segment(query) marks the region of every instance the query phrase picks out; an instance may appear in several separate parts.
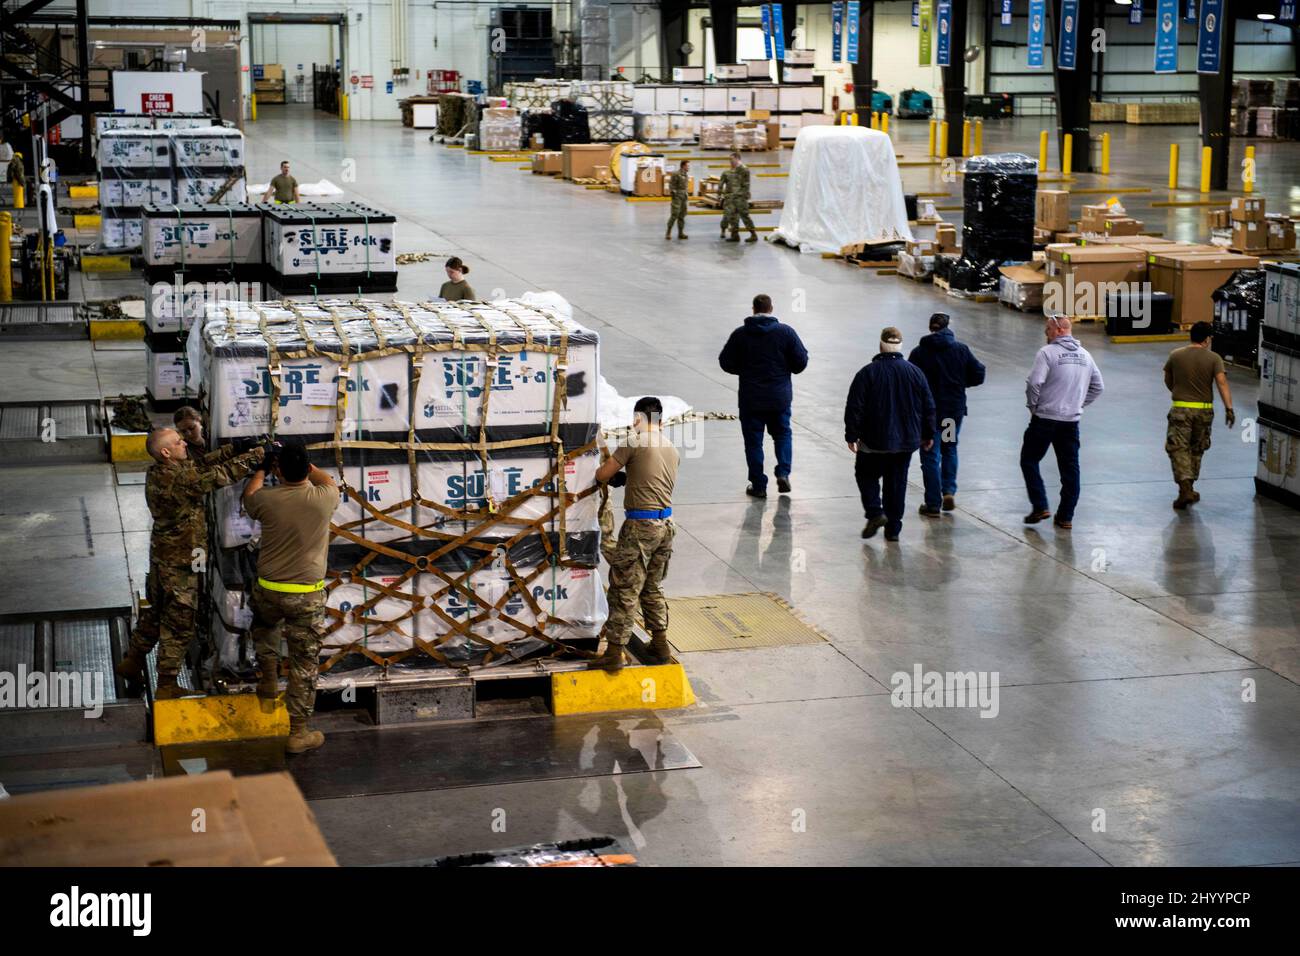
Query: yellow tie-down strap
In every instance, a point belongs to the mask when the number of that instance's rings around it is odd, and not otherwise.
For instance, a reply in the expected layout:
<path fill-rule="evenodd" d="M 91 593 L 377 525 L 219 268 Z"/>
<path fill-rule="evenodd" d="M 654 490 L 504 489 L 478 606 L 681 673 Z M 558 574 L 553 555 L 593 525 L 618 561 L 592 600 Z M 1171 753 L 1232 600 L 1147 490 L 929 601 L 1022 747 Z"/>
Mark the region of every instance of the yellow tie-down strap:
<path fill-rule="evenodd" d="M 1207 409 L 1213 409 L 1213 402 L 1201 402 L 1173 401 L 1172 406 L 1178 408 Z"/>
<path fill-rule="evenodd" d="M 310 584 L 283 582 L 272 582 L 258 576 L 258 584 L 266 590 L 288 593 L 310 593 L 323 590 L 326 582 L 323 580 Z"/>

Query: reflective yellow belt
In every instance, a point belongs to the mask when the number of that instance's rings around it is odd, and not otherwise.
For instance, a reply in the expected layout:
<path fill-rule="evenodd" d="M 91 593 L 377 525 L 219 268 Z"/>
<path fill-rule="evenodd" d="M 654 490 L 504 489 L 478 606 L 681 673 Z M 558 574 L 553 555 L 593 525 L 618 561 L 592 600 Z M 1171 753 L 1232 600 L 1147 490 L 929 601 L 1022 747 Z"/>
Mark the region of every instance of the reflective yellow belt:
<path fill-rule="evenodd" d="M 1180 408 L 1207 409 L 1213 409 L 1213 402 L 1200 402 L 1172 401 L 1173 407 Z"/>
<path fill-rule="evenodd" d="M 323 589 L 325 585 L 324 579 L 313 584 L 274 582 L 258 577 L 258 584 L 265 589 L 273 591 L 288 593 L 312 593 Z"/>

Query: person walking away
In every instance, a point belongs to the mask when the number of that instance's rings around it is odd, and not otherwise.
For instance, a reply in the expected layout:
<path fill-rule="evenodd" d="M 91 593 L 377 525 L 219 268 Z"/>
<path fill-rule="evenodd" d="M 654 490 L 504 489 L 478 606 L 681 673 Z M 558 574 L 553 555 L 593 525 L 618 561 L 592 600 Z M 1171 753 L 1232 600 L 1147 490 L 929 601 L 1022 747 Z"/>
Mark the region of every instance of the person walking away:
<path fill-rule="evenodd" d="M 745 493 L 758 498 L 766 497 L 767 477 L 764 471 L 764 431 L 771 435 L 777 459 L 775 473 L 780 493 L 791 492 L 792 445 L 791 416 L 792 394 L 792 375 L 801 373 L 808 365 L 808 354 L 796 331 L 773 316 L 770 296 L 761 294 L 754 297 L 752 304 L 753 314 L 732 332 L 719 356 L 719 365 L 725 373 L 739 376 L 739 418 L 744 441 L 749 483 Z"/>
<path fill-rule="evenodd" d="M 730 155 L 731 169 L 725 172 L 722 179 L 723 186 L 722 197 L 724 215 L 723 224 L 724 236 L 728 241 L 739 242 L 739 227 L 743 225 L 751 232 L 746 242 L 755 242 L 759 239 L 749 211 L 750 197 L 750 170 L 741 160 L 740 153 L 734 150 Z M 730 229 L 730 236 L 725 235 L 728 225 Z"/>
<path fill-rule="evenodd" d="M 451 301 L 477 301 L 476 293 L 465 278 L 469 271 L 469 267 L 458 257 L 450 257 L 445 264 L 445 269 L 448 279 L 440 286 L 439 297 Z"/>
<path fill-rule="evenodd" d="M 289 161 L 282 161 L 280 165 L 280 173 L 271 180 L 267 190 L 262 198 L 262 202 L 269 202 L 274 198 L 275 203 L 300 203 L 299 183 L 289 172 L 290 166 Z"/>
<path fill-rule="evenodd" d="M 1164 381 L 1171 394 L 1172 404 L 1167 417 L 1166 449 L 1179 492 L 1173 503 L 1173 509 L 1182 510 L 1201 499 L 1193 484 L 1199 477 L 1202 456 L 1210 447 L 1214 416 L 1213 405 L 1213 387 L 1217 387 L 1225 408 L 1225 422 L 1230 429 L 1235 425 L 1235 411 L 1222 357 L 1212 350 L 1212 324 L 1201 320 L 1192 326 L 1189 345 L 1173 350 L 1164 365 Z"/>
<path fill-rule="evenodd" d="M 923 372 L 902 357 L 902 335 L 895 327 L 887 327 L 881 333 L 879 353 L 856 374 L 849 391 L 844 413 L 846 445 L 855 455 L 855 474 L 867 522 L 860 536 L 871 539 L 883 526 L 886 541 L 899 541 L 905 504 L 908 469 L 913 451 L 932 448 L 936 421 L 934 400 Z"/>
<path fill-rule="evenodd" d="M 290 721 L 289 753 L 301 753 L 322 746 L 325 735 L 308 727 L 314 709 L 325 598 L 324 586 L 331 518 L 339 502 L 339 490 L 330 476 L 310 463 L 304 444 L 294 441 L 277 447 L 274 453 L 249 480 L 242 495 L 245 513 L 262 525 L 256 584 L 252 590 L 252 634 L 259 671 L 258 696 L 271 701 L 279 695 L 280 629 L 288 649 L 288 685 L 285 701 Z M 275 487 L 263 486 L 268 467 L 279 482 Z"/>
<path fill-rule="evenodd" d="M 625 518 L 611 559 L 608 593 L 609 615 L 601 634 L 607 649 L 590 666 L 611 671 L 620 670 L 638 603 L 651 640 L 648 655 L 652 663 L 666 663 L 670 660 L 668 603 L 661 587 L 670 563 L 675 533 L 671 504 L 679 463 L 679 453 L 661 429 L 662 404 L 657 397 L 644 396 L 634 404 L 633 427 L 627 438 L 597 470 L 596 480 L 613 485 L 625 482 L 624 499 Z"/>
<path fill-rule="evenodd" d="M 1080 494 L 1081 479 L 1079 461 L 1080 436 L 1079 427 L 1082 411 L 1102 395 L 1104 384 L 1099 369 L 1090 355 L 1072 335 L 1072 323 L 1066 316 L 1047 317 L 1045 325 L 1046 345 L 1039 349 L 1026 381 L 1027 406 L 1032 416 L 1023 437 L 1020 462 L 1031 507 L 1023 522 L 1032 525 L 1052 516 L 1038 465 L 1050 447 L 1054 450 L 1062 483 L 1060 500 L 1054 521 L 1056 528 L 1069 531 Z"/>
<path fill-rule="evenodd" d="M 936 409 L 936 433 L 933 445 L 919 453 L 926 497 L 918 512 L 924 516 L 937 517 L 944 511 L 954 511 L 958 466 L 958 438 L 963 420 L 967 413 L 966 389 L 984 383 L 986 370 L 965 344 L 957 341 L 950 327 L 950 316 L 945 313 L 933 313 L 929 321 L 930 334 L 923 337 L 907 359 L 923 371 L 930 386 Z"/>
<path fill-rule="evenodd" d="M 147 471 L 145 487 L 146 501 L 153 520 L 149 550 L 150 561 L 146 584 L 148 606 L 140 610 L 137 624 L 130 637 L 128 651 L 114 670 L 132 684 L 142 683 L 147 655 L 158 646 L 156 700 L 174 699 L 190 693 L 177 683 L 187 648 L 197 629 L 198 579 L 209 546 L 206 516 L 206 494 L 241 480 L 263 457 L 263 449 L 257 448 L 201 468 L 188 454 L 186 442 L 174 428 L 159 428 L 147 435 L 146 449 L 154 462 Z"/>
<path fill-rule="evenodd" d="M 665 240 L 671 240 L 673 225 L 677 226 L 679 240 L 689 239 L 685 232 L 685 222 L 688 209 L 689 191 L 689 160 L 682 159 L 676 171 L 669 177 L 669 190 L 671 198 L 670 216 L 665 235 Z"/>

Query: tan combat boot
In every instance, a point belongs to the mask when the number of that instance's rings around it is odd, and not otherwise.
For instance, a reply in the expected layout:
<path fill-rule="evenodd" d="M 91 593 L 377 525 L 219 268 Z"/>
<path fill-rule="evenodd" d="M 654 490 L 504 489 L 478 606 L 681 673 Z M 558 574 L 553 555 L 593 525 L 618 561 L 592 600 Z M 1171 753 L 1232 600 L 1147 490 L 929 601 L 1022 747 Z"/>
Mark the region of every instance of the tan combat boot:
<path fill-rule="evenodd" d="M 306 720 L 290 719 L 290 734 L 286 747 L 287 752 L 293 754 L 300 754 L 317 748 L 323 745 L 325 739 L 323 733 L 309 728 Z"/>
<path fill-rule="evenodd" d="M 170 700 L 194 695 L 198 693 L 181 687 L 178 682 L 178 675 L 174 673 L 169 674 L 160 672 L 158 676 L 158 682 L 154 694 L 154 700 Z"/>
<path fill-rule="evenodd" d="M 279 662 L 277 658 L 271 657 L 258 657 L 259 679 L 256 690 L 257 695 L 261 700 L 274 701 L 279 695 Z"/>
<path fill-rule="evenodd" d="M 593 659 L 590 663 L 588 669 L 603 669 L 611 673 L 619 671 L 623 666 L 624 661 L 623 656 L 624 646 L 607 642 L 606 648 L 603 654 Z"/>
<path fill-rule="evenodd" d="M 1183 510 L 1190 504 L 1195 502 L 1198 497 L 1193 490 L 1191 480 L 1178 480 L 1179 494 L 1173 503 L 1172 507 L 1177 510 Z"/>
<path fill-rule="evenodd" d="M 666 631 L 654 631 L 650 642 L 647 648 L 647 660 L 654 664 L 668 664 L 671 660 L 671 650 L 668 640 Z"/>

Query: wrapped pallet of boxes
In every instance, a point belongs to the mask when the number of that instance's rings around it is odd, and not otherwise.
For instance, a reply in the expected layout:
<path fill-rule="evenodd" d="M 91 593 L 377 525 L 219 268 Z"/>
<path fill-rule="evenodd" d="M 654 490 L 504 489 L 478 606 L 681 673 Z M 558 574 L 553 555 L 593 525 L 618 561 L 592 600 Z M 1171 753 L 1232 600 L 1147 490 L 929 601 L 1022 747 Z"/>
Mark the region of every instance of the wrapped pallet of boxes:
<path fill-rule="evenodd" d="M 175 202 L 175 195 L 171 141 L 167 133 L 145 128 L 105 128 L 98 140 L 96 151 L 101 212 L 99 246 L 103 251 L 116 252 L 138 249 L 141 245 L 141 208 L 153 202 Z"/>
<path fill-rule="evenodd" d="M 169 268 L 160 266 L 149 271 L 149 281 L 145 296 L 145 327 L 148 332 L 185 332 L 206 313 L 206 306 L 227 301 L 254 302 L 265 298 L 264 286 L 260 279 L 244 279 L 235 277 L 240 270 L 233 274 L 218 270 L 208 271 L 192 268 L 182 272 L 179 267 Z"/>
<path fill-rule="evenodd" d="M 1244 269 L 1236 272 L 1213 293 L 1214 315 L 1212 326 L 1212 349 L 1219 355 L 1230 358 L 1240 364 L 1255 366 L 1261 339 L 1261 329 L 1265 308 L 1267 276 L 1263 269 Z"/>
<path fill-rule="evenodd" d="M 219 125 L 215 117 L 202 113 L 165 113 L 152 115 L 154 129 L 164 131 L 208 128 Z"/>
<path fill-rule="evenodd" d="M 185 345 L 185 334 L 178 332 L 155 332 L 146 330 L 145 337 L 146 369 L 146 394 L 155 409 L 177 405 L 197 399 L 198 393 L 192 382 Z"/>
<path fill-rule="evenodd" d="M 1255 485 L 1258 494 L 1280 501 L 1294 508 L 1300 508 L 1300 429 L 1261 418 L 1258 422 L 1258 457 Z"/>
<path fill-rule="evenodd" d="M 999 301 L 1021 311 L 1039 313 L 1043 310 L 1043 292 L 1047 278 L 1045 261 L 1034 261 L 1018 265 L 1000 267 L 1000 274 L 998 295 Z"/>
<path fill-rule="evenodd" d="M 520 149 L 522 140 L 522 124 L 518 110 L 507 107 L 490 107 L 483 110 L 479 125 L 479 149 L 486 151 L 515 151 Z"/>
<path fill-rule="evenodd" d="M 701 149 L 734 149 L 736 124 L 734 121 L 703 118 L 700 124 L 700 135 L 699 144 Z M 766 144 L 766 134 L 764 130 L 764 144 Z"/>
<path fill-rule="evenodd" d="M 260 207 L 186 204 L 148 205 L 142 211 L 144 233 L 143 256 L 146 268 L 161 266 L 175 267 L 181 270 L 199 266 L 234 266 L 260 262 L 262 254 L 262 212 Z"/>
<path fill-rule="evenodd" d="M 976 262 L 1024 262 L 1032 259 L 1033 234 L 1037 188 L 1037 160 L 1024 155 L 1009 153 L 972 157 L 966 162 L 963 188 L 964 216 L 962 245 L 965 256 Z"/>
<path fill-rule="evenodd" d="M 172 141 L 176 172 L 176 202 L 183 203 L 241 205 L 247 202 L 244 160 L 244 137 L 240 130 L 224 127 L 179 130 L 168 134 Z"/>
<path fill-rule="evenodd" d="M 266 433 L 305 440 L 314 462 L 338 478 L 343 499 L 332 520 L 328 560 L 322 670 L 403 660 L 412 665 L 475 664 L 561 650 L 596 638 L 608 613 L 599 572 L 598 336 L 573 321 L 522 303 L 381 303 L 368 300 L 325 300 L 302 304 L 267 303 L 209 308 L 200 337 L 204 404 L 216 442 Z M 218 547 L 256 545 L 257 528 L 238 514 L 239 488 L 216 496 Z M 222 575 L 214 602 L 225 625 L 239 625 L 237 593 L 248 589 L 248 572 Z M 235 562 L 226 554 L 218 562 L 227 572 Z"/>
<path fill-rule="evenodd" d="M 1300 265 L 1292 263 L 1269 263 L 1264 266 L 1266 283 L 1262 327 L 1262 334 L 1265 339 L 1294 344 L 1300 346 Z"/>
<path fill-rule="evenodd" d="M 359 291 L 363 294 L 395 291 L 397 278 L 395 251 L 395 216 L 359 203 L 324 204 L 262 205 L 264 254 L 267 284 L 282 293 L 303 294 L 332 290 Z"/>

